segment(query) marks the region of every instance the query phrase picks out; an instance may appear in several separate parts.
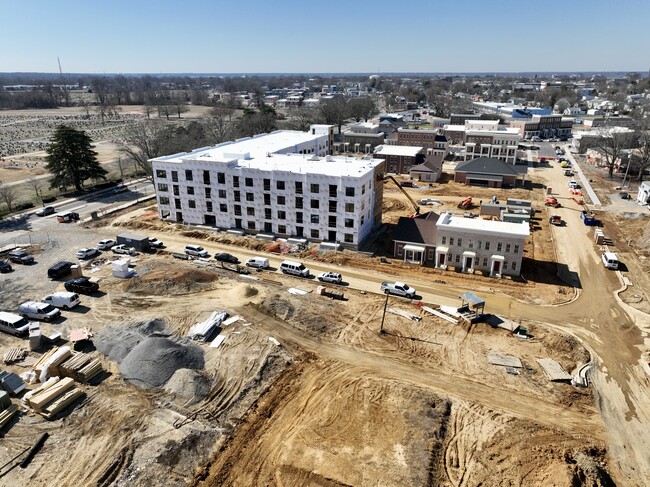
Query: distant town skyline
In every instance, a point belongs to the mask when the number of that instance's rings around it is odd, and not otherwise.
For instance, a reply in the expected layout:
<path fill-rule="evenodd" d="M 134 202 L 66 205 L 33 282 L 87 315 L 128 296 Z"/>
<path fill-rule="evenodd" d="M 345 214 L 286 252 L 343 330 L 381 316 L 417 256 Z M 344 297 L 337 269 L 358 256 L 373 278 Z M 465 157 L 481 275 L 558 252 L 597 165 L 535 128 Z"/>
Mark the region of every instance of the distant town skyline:
<path fill-rule="evenodd" d="M 59 72 L 58 58 L 64 73 L 375 73 L 474 73 L 648 71 L 650 39 L 645 30 L 650 13 L 650 2 L 627 0 L 623 6 L 604 0 L 593 0 L 589 3 L 548 0 L 542 4 L 509 0 L 492 1 L 466 0 L 442 3 L 423 0 L 400 3 L 379 0 L 371 3 L 331 0 L 325 4 L 312 2 L 244 0 L 237 2 L 194 0 L 183 2 L 160 0 L 85 2 L 35 0 L 31 2 L 2 2 L 4 47 L 0 52 L 0 72 Z"/>

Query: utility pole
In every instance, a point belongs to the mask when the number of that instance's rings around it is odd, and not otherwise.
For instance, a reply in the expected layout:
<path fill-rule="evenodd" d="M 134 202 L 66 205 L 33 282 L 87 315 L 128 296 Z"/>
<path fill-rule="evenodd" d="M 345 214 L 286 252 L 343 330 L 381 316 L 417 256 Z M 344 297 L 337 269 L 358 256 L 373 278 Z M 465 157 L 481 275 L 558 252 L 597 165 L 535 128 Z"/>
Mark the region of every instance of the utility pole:
<path fill-rule="evenodd" d="M 386 312 L 389 294 L 388 291 L 385 291 L 385 297 L 386 295 L 384 306 L 382 318 L 380 328 L 380 334 L 385 334 L 385 332 L 383 328 Z"/>

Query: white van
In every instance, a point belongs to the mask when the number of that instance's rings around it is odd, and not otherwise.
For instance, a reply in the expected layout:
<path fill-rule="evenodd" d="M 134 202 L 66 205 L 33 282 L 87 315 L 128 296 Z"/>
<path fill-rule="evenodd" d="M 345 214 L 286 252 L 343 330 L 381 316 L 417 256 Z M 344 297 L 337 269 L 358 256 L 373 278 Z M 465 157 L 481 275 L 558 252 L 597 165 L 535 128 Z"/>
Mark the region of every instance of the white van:
<path fill-rule="evenodd" d="M 27 334 L 30 324 L 26 318 L 12 313 L 4 312 L 0 312 L 0 331 L 2 331 L 18 336 Z"/>
<path fill-rule="evenodd" d="M 568 183 L 568 187 L 571 189 L 578 189 L 579 187 L 579 185 L 577 181 L 573 179 L 571 179 Z"/>
<path fill-rule="evenodd" d="M 78 294 L 73 292 L 63 291 L 59 291 L 44 297 L 41 301 L 57 308 L 61 308 L 65 310 L 73 308 L 80 304 L 80 299 Z"/>
<path fill-rule="evenodd" d="M 42 302 L 29 301 L 22 303 L 19 307 L 19 313 L 24 317 L 38 320 L 49 321 L 53 320 L 59 317 L 61 313 L 58 309 L 49 304 Z"/>
<path fill-rule="evenodd" d="M 186 245 L 184 249 L 185 254 L 198 257 L 205 258 L 209 257 L 209 253 L 202 247 L 197 245 Z"/>
<path fill-rule="evenodd" d="M 286 260 L 280 264 L 280 270 L 285 274 L 290 274 L 302 277 L 308 277 L 310 274 L 310 270 L 304 266 L 304 264 L 298 262 Z"/>
<path fill-rule="evenodd" d="M 256 268 L 263 269 L 267 269 L 269 266 L 269 259 L 263 257 L 257 256 L 247 260 L 245 263 L 246 266 Z"/>
<path fill-rule="evenodd" d="M 602 253 L 602 260 L 606 268 L 616 270 L 618 269 L 619 263 L 618 259 L 616 254 L 611 252 L 606 252 Z"/>

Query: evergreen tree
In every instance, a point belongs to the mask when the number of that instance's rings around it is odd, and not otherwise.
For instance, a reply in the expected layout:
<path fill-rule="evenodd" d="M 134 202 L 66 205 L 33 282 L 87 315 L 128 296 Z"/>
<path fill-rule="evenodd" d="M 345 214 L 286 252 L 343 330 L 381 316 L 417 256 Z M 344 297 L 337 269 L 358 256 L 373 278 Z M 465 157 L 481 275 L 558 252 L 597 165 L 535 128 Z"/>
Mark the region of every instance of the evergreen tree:
<path fill-rule="evenodd" d="M 107 171 L 97 162 L 97 153 L 93 149 L 91 137 L 82 130 L 77 130 L 69 126 L 61 125 L 55 131 L 46 150 L 47 154 L 47 163 L 46 168 L 52 175 L 50 188 L 58 188 L 73 185 L 77 191 L 83 190 L 83 182 L 88 179 L 106 179 Z"/>

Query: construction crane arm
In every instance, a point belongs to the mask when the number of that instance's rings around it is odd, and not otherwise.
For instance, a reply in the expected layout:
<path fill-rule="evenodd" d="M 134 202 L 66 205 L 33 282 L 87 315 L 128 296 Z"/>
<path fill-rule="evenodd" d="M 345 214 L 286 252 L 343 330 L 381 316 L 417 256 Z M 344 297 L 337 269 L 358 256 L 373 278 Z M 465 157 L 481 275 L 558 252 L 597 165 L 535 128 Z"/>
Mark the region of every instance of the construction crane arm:
<path fill-rule="evenodd" d="M 410 195 L 404 189 L 401 185 L 393 176 L 389 175 L 385 175 L 383 179 L 383 183 L 389 180 L 395 183 L 395 184 L 406 197 L 410 202 L 413 206 L 415 212 L 415 216 L 420 214 L 420 208 Z"/>

